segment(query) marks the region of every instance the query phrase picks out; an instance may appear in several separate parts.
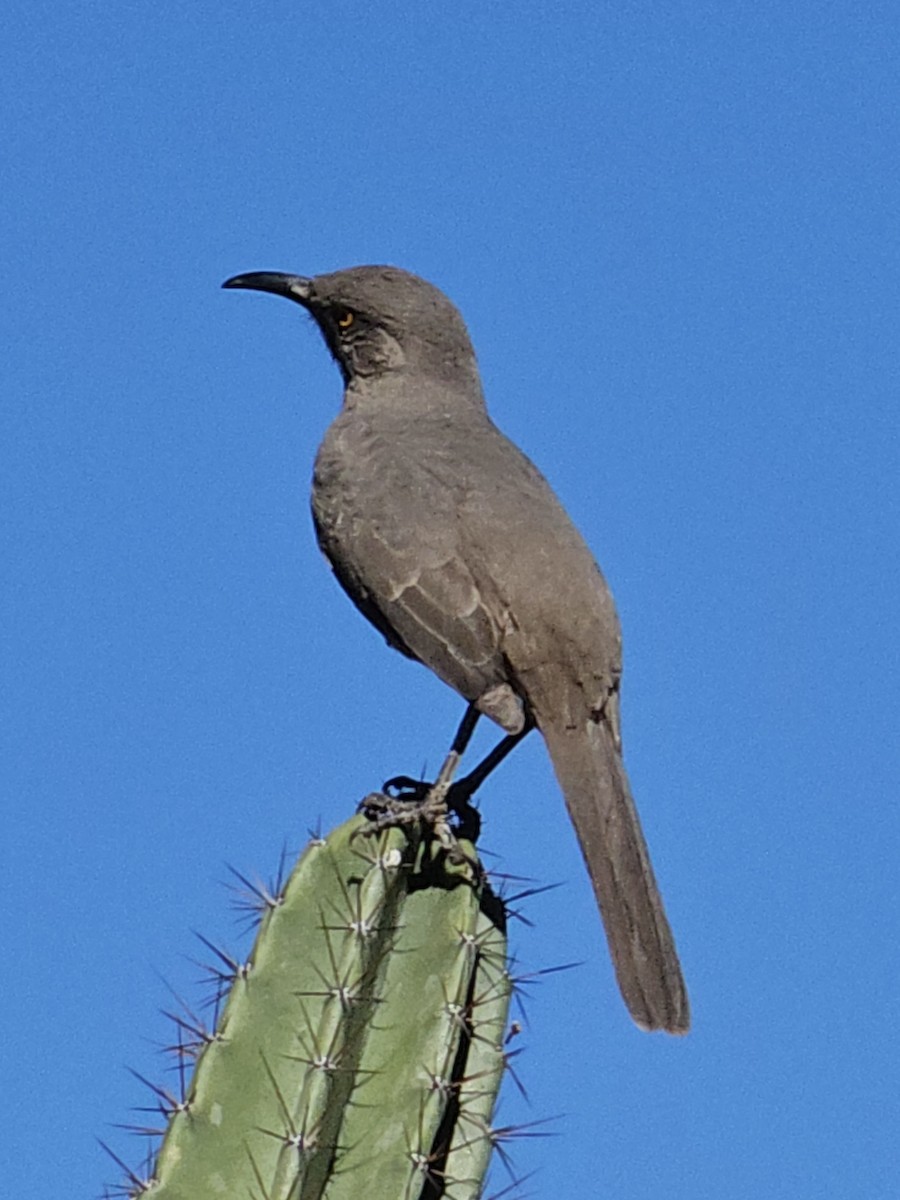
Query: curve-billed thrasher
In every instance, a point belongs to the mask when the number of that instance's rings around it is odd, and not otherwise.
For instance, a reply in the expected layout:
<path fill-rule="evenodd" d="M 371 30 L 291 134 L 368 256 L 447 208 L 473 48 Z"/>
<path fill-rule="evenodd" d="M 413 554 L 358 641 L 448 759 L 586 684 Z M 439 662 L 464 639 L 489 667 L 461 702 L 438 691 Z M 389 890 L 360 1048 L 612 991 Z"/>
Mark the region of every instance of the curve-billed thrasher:
<path fill-rule="evenodd" d="M 363 266 L 311 278 L 264 271 L 236 276 L 223 286 L 272 292 L 298 302 L 313 316 L 345 380 L 344 404 L 316 456 L 312 502 L 318 540 L 350 598 L 395 648 L 426 665 L 478 709 L 515 735 L 536 724 L 545 739 L 593 883 L 621 991 L 634 1020 L 644 1028 L 680 1033 L 689 1027 L 689 1007 L 680 967 L 621 759 L 618 710 L 621 654 L 620 626 L 609 589 L 583 540 L 539 471 L 494 425 L 486 412 L 476 360 L 463 320 L 451 302 L 428 282 L 395 267 Z"/>

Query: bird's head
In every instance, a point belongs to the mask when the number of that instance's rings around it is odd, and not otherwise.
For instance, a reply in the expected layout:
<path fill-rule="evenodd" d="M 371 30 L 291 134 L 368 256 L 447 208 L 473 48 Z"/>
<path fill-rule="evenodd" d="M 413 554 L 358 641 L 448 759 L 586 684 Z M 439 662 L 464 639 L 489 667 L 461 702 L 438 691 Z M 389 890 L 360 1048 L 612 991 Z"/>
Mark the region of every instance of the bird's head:
<path fill-rule="evenodd" d="M 314 318 L 347 384 L 393 373 L 410 371 L 447 382 L 459 381 L 469 386 L 479 379 L 474 354 L 466 327 L 456 307 L 440 290 L 416 275 L 392 266 L 360 266 L 310 278 L 277 272 L 253 272 L 232 277 L 222 287 L 257 290 L 283 296 L 302 305 Z"/>

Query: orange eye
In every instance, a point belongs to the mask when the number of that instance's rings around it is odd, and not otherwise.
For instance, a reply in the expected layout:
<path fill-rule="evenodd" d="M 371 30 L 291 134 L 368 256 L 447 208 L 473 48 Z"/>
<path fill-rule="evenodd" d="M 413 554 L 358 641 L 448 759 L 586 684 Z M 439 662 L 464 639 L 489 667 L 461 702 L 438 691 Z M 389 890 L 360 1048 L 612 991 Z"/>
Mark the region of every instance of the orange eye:
<path fill-rule="evenodd" d="M 354 313 L 348 310 L 344 310 L 337 318 L 337 323 L 340 328 L 346 330 L 352 325 L 355 319 Z"/>

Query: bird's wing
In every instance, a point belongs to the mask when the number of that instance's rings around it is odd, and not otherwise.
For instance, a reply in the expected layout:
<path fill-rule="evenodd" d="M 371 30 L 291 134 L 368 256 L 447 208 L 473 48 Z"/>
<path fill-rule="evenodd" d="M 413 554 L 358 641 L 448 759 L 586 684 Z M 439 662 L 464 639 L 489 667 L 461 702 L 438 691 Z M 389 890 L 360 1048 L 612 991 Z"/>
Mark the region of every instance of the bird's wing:
<path fill-rule="evenodd" d="M 393 526 L 359 513 L 349 526 L 345 520 L 337 532 L 316 520 L 319 543 L 328 558 L 341 585 L 363 614 L 381 631 L 391 645 L 428 666 L 466 698 L 472 701 L 496 681 L 500 631 L 488 603 L 476 584 L 457 541 L 455 518 L 430 522 L 424 513 L 404 527 Z"/>

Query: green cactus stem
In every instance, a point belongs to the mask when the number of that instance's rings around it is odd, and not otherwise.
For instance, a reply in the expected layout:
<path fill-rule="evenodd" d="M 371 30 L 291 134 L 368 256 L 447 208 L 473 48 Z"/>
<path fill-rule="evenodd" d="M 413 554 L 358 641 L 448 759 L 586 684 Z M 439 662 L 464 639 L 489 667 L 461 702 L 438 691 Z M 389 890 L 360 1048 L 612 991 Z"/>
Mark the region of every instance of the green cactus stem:
<path fill-rule="evenodd" d="M 282 892 L 267 905 L 248 964 L 235 971 L 216 1031 L 198 1038 L 196 1067 L 183 1103 L 167 1105 L 169 1122 L 149 1179 L 131 1192 L 168 1200 L 473 1200 L 481 1196 L 494 1139 L 490 1123 L 505 1064 L 503 1041 L 511 989 L 506 959 L 505 911 L 477 870 L 467 863 L 456 865 L 417 831 L 390 829 L 373 838 L 360 835 L 366 819 L 357 817 L 307 847 Z M 474 862 L 475 849 L 463 842 L 464 853 Z"/>

